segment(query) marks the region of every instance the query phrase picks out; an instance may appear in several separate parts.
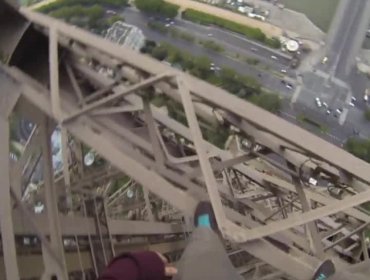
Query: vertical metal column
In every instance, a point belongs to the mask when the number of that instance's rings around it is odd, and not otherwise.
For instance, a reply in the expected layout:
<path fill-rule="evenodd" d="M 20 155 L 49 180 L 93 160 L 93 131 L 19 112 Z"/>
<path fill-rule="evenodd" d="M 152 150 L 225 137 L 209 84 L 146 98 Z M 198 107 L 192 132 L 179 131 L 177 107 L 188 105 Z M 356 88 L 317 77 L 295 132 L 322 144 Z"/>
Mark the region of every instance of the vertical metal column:
<path fill-rule="evenodd" d="M 149 197 L 149 192 L 147 188 L 143 187 L 143 191 L 144 197 L 145 202 L 148 215 L 148 220 L 152 222 L 154 221 L 154 217 Z"/>
<path fill-rule="evenodd" d="M 58 201 L 54 183 L 54 179 L 52 158 L 51 143 L 50 120 L 46 117 L 44 117 L 40 126 L 40 133 L 42 150 L 43 166 L 43 174 L 45 190 L 46 204 L 49 228 L 50 230 L 50 238 L 51 246 L 55 253 L 58 259 L 58 263 L 54 263 L 53 272 L 58 276 L 58 280 L 63 279 L 68 280 L 68 275 L 66 267 L 65 257 L 61 231 L 60 226 L 58 207 Z"/>
<path fill-rule="evenodd" d="M 84 202 L 86 209 L 86 216 L 94 218 L 96 230 L 98 237 L 92 237 L 91 247 L 92 246 L 91 250 L 93 251 L 92 256 L 95 257 L 95 261 L 98 273 L 101 273 L 110 260 L 113 258 L 113 252 L 111 239 L 109 230 L 108 223 L 105 211 L 104 199 L 99 197 L 85 200 Z"/>
<path fill-rule="evenodd" d="M 7 279 L 17 280 L 20 279 L 17 261 L 12 215 L 11 210 L 10 184 L 9 149 L 10 142 L 9 141 L 9 121 L 0 116 L 0 172 L 1 176 L 0 195 L 1 200 L 0 207 L 0 217 L 1 233 L 4 261 Z"/>
<path fill-rule="evenodd" d="M 69 168 L 69 154 L 68 139 L 68 135 L 67 131 L 63 126 L 61 129 L 61 138 L 62 150 L 63 170 L 63 174 L 65 185 L 66 203 L 68 211 L 72 208 L 72 204 L 71 189 L 70 190 L 71 182 L 71 178 Z"/>
<path fill-rule="evenodd" d="M 312 248 L 314 252 L 317 256 L 318 257 L 322 259 L 324 258 L 324 252 L 317 226 L 315 221 L 307 223 L 305 226 L 307 230 L 307 234 L 308 238 L 309 239 L 312 246 Z M 302 212 L 307 212 L 311 210 L 311 208 L 305 193 L 300 179 L 296 176 L 292 176 L 292 180 L 295 185 L 298 197 L 301 203 L 302 207 Z M 288 168 L 296 172 L 296 168 L 292 163 L 288 162 L 287 163 Z"/>
<path fill-rule="evenodd" d="M 364 257 L 364 261 L 369 260 L 369 246 L 366 240 L 366 230 L 364 230 L 360 233 L 361 245 Z"/>

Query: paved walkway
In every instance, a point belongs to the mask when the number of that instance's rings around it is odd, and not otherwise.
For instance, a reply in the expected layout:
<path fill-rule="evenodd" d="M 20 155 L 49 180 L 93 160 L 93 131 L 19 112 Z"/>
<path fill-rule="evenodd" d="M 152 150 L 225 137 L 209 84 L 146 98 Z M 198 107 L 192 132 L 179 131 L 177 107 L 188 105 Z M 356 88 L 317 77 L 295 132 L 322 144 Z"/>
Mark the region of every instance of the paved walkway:
<path fill-rule="evenodd" d="M 292 10 L 284 8 L 281 8 L 273 3 L 260 0 L 250 0 L 254 5 L 270 12 L 269 16 L 266 21 L 268 21 L 284 30 L 286 32 L 291 36 L 303 39 L 308 39 L 317 42 L 321 41 L 325 38 L 325 33 L 314 24 L 305 14 Z"/>
<path fill-rule="evenodd" d="M 207 13 L 226 19 L 245 25 L 261 29 L 266 35 L 271 37 L 275 36 L 280 37 L 283 33 L 282 29 L 269 23 L 263 22 L 258 20 L 252 19 L 246 16 L 224 9 L 207 4 L 194 1 L 190 0 L 164 0 L 167 2 L 172 3 L 178 5 L 183 9 L 187 9 L 189 8 Z"/>
<path fill-rule="evenodd" d="M 280 36 L 285 33 L 293 37 L 310 40 L 315 42 L 319 42 L 323 40 L 326 34 L 323 32 L 310 21 L 304 14 L 287 9 L 281 9 L 273 4 L 258 0 L 253 1 L 255 5 L 261 7 L 270 11 L 270 14 L 266 22 L 259 21 L 237 13 L 224 9 L 207 4 L 198 2 L 191 0 L 165 0 L 165 1 L 178 5 L 183 9 L 191 8 L 211 14 L 246 25 L 259 28 L 268 36 Z"/>

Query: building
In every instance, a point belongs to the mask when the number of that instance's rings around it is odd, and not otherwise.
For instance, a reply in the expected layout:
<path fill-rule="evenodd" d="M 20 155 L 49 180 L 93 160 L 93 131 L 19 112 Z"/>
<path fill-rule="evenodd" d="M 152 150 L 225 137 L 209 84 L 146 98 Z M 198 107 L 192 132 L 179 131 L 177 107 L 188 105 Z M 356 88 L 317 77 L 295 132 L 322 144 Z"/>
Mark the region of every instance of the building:
<path fill-rule="evenodd" d="M 134 50 L 140 50 L 144 46 L 145 42 L 145 37 L 143 33 L 140 29 L 135 26 L 127 24 L 121 21 L 117 21 L 109 28 L 105 37 L 107 39 L 111 41 Z"/>

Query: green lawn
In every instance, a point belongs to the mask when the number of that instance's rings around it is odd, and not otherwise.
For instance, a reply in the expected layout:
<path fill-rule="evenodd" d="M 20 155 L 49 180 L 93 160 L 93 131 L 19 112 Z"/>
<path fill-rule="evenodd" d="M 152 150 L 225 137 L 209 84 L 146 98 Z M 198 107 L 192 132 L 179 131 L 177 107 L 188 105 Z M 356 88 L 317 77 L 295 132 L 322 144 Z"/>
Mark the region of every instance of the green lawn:
<path fill-rule="evenodd" d="M 282 0 L 286 7 L 293 10 L 304 13 L 312 20 L 312 22 L 325 32 L 327 32 L 330 26 L 331 20 L 335 14 L 336 8 L 340 0 Z"/>

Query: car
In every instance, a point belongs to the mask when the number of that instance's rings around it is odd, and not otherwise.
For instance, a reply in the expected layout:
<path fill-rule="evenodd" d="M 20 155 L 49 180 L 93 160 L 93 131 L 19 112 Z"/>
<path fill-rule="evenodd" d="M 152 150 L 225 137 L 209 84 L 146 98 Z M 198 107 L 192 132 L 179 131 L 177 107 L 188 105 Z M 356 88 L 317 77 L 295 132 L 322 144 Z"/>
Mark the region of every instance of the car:
<path fill-rule="evenodd" d="M 170 27 L 170 26 L 169 22 L 168 24 L 165 24 L 165 27 Z"/>
<path fill-rule="evenodd" d="M 321 63 L 324 64 L 326 64 L 328 60 L 328 57 L 326 56 L 322 59 Z"/>
<path fill-rule="evenodd" d="M 285 85 L 286 83 L 286 81 L 285 80 L 281 80 L 281 83 Z"/>
<path fill-rule="evenodd" d="M 331 110 L 329 109 L 327 109 L 326 112 L 327 115 L 330 115 L 331 114 Z"/>
<path fill-rule="evenodd" d="M 282 74 L 283 73 L 287 73 L 287 70 L 285 69 L 281 69 Z"/>
<path fill-rule="evenodd" d="M 349 104 L 351 107 L 355 107 L 355 104 L 353 102 L 349 102 Z"/>
<path fill-rule="evenodd" d="M 351 100 L 353 103 L 357 101 L 358 100 L 354 97 L 351 97 Z"/>
<path fill-rule="evenodd" d="M 354 128 L 353 129 L 353 134 L 355 135 L 359 135 L 360 133 L 360 131 L 358 129 Z"/>
<path fill-rule="evenodd" d="M 366 89 L 365 93 L 363 98 L 366 103 L 368 100 L 369 89 Z"/>
<path fill-rule="evenodd" d="M 336 114 L 341 115 L 343 111 L 341 108 L 339 108 L 335 110 Z"/>
<path fill-rule="evenodd" d="M 255 52 L 259 51 L 258 50 L 257 48 L 252 47 L 251 50 Z"/>
<path fill-rule="evenodd" d="M 269 56 L 271 57 L 271 59 L 277 60 L 279 59 L 275 56 L 273 55 Z"/>
<path fill-rule="evenodd" d="M 171 21 L 170 24 L 173 25 L 176 23 L 173 21 Z"/>
<path fill-rule="evenodd" d="M 291 91 L 293 88 L 293 86 L 291 84 L 287 83 L 286 84 L 286 88 L 290 89 Z"/>
<path fill-rule="evenodd" d="M 322 103 L 320 99 L 321 98 L 316 97 L 315 100 L 315 104 L 316 102 L 317 107 L 321 108 L 322 107 Z"/>
<path fill-rule="evenodd" d="M 212 33 L 208 33 L 207 35 L 208 37 L 212 37 L 214 35 Z"/>
<path fill-rule="evenodd" d="M 322 102 L 322 105 L 326 108 L 328 108 L 328 104 L 326 102 Z"/>

